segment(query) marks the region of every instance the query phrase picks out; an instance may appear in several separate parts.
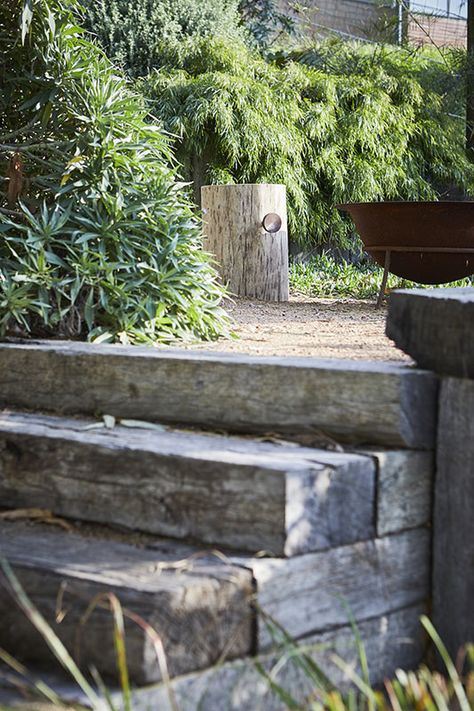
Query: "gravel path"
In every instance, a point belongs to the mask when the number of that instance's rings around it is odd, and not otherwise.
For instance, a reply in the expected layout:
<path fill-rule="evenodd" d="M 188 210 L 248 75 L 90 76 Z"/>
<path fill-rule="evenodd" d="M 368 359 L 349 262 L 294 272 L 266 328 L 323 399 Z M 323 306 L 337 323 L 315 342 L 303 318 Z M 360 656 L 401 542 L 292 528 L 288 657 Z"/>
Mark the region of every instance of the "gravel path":
<path fill-rule="evenodd" d="M 236 352 L 258 355 L 308 356 L 327 358 L 346 358 L 359 360 L 410 361 L 408 357 L 394 347 L 392 343 L 385 335 L 386 307 L 376 310 L 374 301 L 339 299 L 327 299 L 292 296 L 288 303 L 272 303 L 238 299 L 226 307 L 235 322 L 235 330 L 240 340 L 230 341 L 221 340 L 213 343 L 194 344 L 189 348 L 212 351 Z"/>

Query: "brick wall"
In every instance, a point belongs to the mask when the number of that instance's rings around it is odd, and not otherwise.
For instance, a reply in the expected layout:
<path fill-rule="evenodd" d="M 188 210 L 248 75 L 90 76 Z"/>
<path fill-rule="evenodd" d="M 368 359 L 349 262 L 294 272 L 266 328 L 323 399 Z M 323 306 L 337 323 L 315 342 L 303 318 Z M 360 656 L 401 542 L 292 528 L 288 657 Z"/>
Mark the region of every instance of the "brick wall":
<path fill-rule="evenodd" d="M 461 19 L 438 17 L 427 15 L 418 14 L 410 16 L 408 23 L 408 40 L 411 44 L 418 45 L 428 44 L 432 42 L 439 46 L 446 46 L 465 47 L 467 43 L 467 24 L 466 20 Z"/>
<path fill-rule="evenodd" d="M 372 0 L 341 0 L 337 1 L 331 0 L 313 0 L 309 3 L 311 20 L 314 24 L 343 32 L 352 35 L 371 38 L 376 38 L 385 31 L 387 22 L 393 25 L 393 21 L 396 17 L 396 12 L 390 7 L 385 8 L 377 7 Z"/>
<path fill-rule="evenodd" d="M 305 28 L 308 34 L 318 38 L 330 34 L 333 30 L 352 36 L 372 39 L 393 40 L 396 35 L 397 10 L 392 7 L 391 0 L 387 0 L 387 7 L 374 4 L 374 0 L 306 0 L 305 4 L 308 8 L 305 14 Z M 289 0 L 281 0 L 281 5 L 288 7 Z"/>
<path fill-rule="evenodd" d="M 305 19 L 307 32 L 315 38 L 327 35 L 334 31 L 352 36 L 375 40 L 396 41 L 397 31 L 398 10 L 390 0 L 386 0 L 386 6 L 373 0 L 305 0 L 308 7 Z M 467 22 L 462 19 L 437 17 L 412 13 L 407 19 L 405 29 L 408 41 L 415 46 L 432 42 L 439 46 L 466 46 Z M 289 0 L 281 0 L 282 7 L 288 7 Z"/>

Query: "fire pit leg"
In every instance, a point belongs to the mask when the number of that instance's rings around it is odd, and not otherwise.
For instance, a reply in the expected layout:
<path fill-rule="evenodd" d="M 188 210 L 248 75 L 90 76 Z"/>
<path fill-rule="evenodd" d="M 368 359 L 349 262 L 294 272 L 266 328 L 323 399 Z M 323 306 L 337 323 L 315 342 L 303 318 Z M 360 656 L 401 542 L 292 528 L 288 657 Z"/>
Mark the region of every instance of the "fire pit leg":
<path fill-rule="evenodd" d="M 383 299 L 385 292 L 388 276 L 390 265 L 391 253 L 389 249 L 385 253 L 385 259 L 384 272 L 380 289 L 376 305 L 376 308 L 380 308 L 382 304 Z"/>

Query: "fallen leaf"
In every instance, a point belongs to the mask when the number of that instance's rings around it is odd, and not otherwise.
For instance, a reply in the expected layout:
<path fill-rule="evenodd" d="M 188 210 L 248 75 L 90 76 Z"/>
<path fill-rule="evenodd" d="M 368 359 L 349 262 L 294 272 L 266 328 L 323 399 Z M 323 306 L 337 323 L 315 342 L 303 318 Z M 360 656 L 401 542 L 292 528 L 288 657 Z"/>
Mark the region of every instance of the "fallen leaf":
<path fill-rule="evenodd" d="M 131 428 L 144 429 L 148 429 L 158 431 L 165 431 L 167 428 L 163 425 L 153 423 L 145 421 L 129 419 L 123 419 L 119 420 L 119 424 L 123 426 Z"/>
<path fill-rule="evenodd" d="M 62 518 L 57 517 L 49 510 L 37 508 L 23 508 L 0 512 L 0 519 L 5 520 L 24 520 L 35 521 L 46 524 L 58 526 L 69 532 L 73 531 L 73 526 Z"/>
<path fill-rule="evenodd" d="M 103 414 L 103 420 L 106 428 L 108 429 L 112 429 L 115 427 L 116 421 L 115 417 L 110 415 L 105 414 L 104 416 Z"/>

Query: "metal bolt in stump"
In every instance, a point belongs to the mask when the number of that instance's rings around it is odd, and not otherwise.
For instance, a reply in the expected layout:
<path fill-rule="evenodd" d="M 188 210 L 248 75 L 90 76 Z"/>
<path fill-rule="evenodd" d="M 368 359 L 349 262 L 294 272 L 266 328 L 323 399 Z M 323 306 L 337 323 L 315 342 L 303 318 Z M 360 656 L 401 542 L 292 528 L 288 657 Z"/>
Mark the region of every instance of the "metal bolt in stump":
<path fill-rule="evenodd" d="M 288 275 L 288 245 L 286 199 L 286 189 L 284 185 L 266 184 L 244 184 L 240 185 L 210 185 L 201 187 L 201 195 L 204 218 L 204 249 L 215 256 L 221 277 L 233 295 L 268 301 L 287 301 L 289 296 Z"/>

